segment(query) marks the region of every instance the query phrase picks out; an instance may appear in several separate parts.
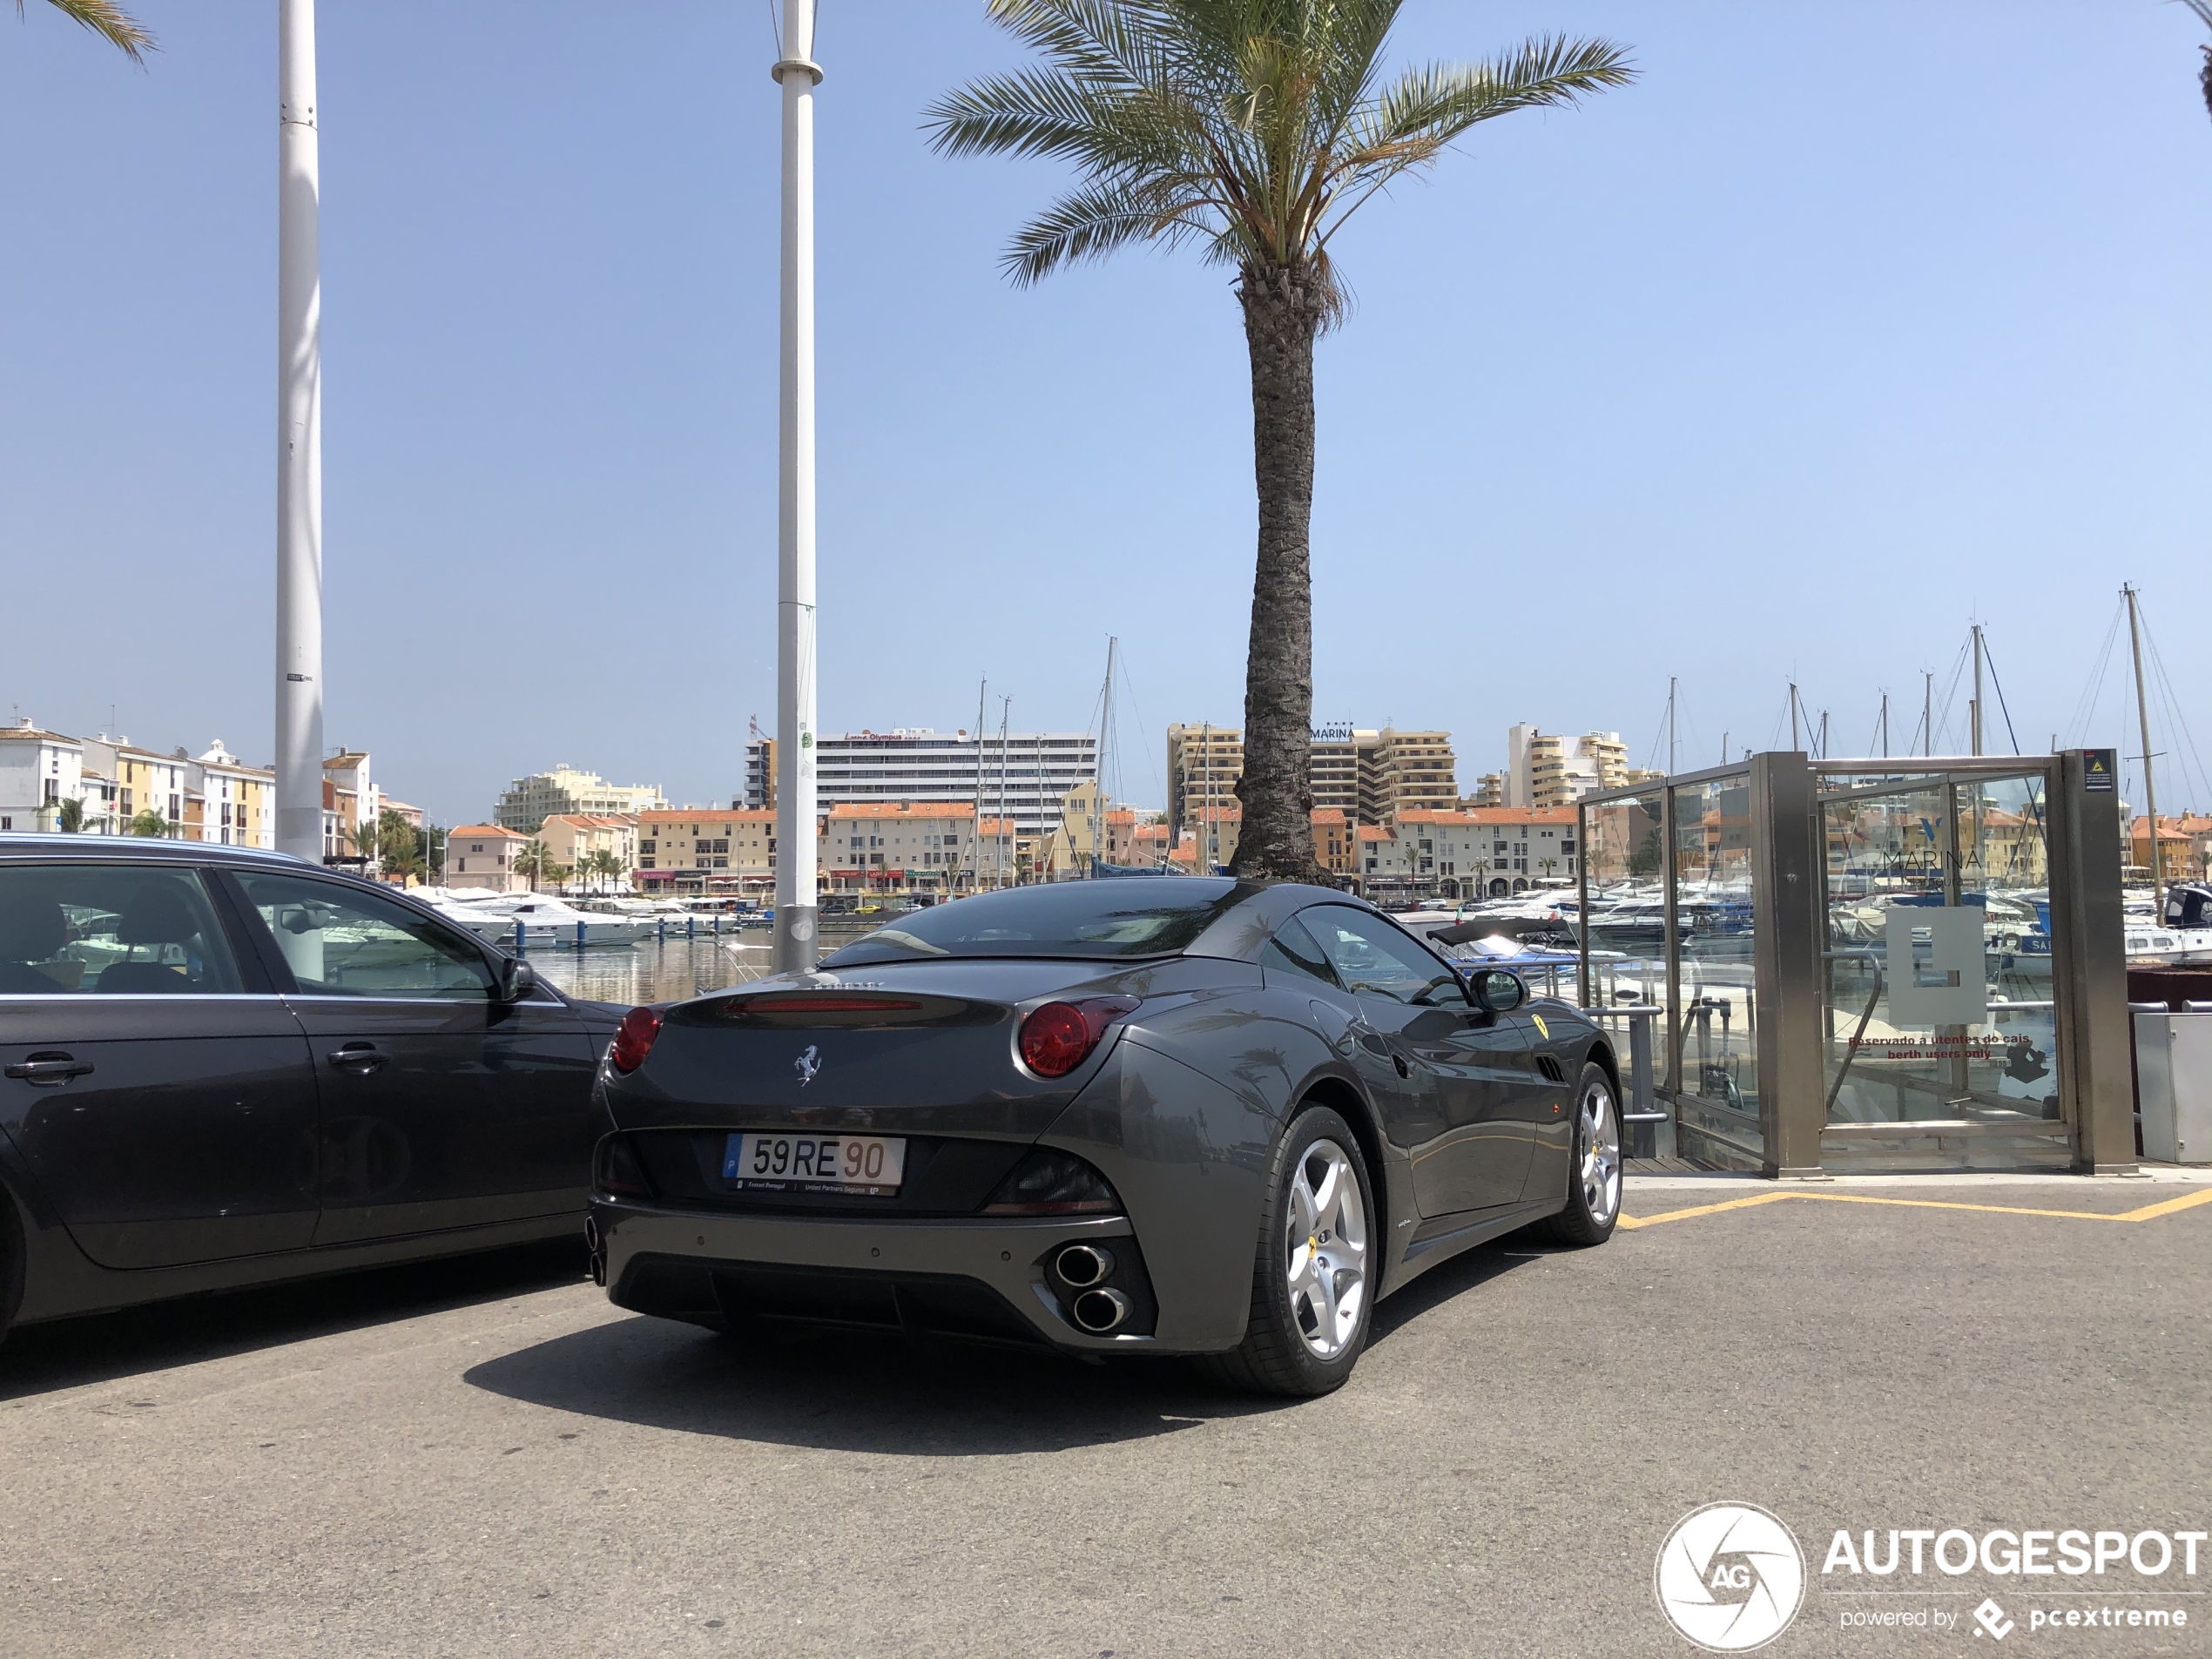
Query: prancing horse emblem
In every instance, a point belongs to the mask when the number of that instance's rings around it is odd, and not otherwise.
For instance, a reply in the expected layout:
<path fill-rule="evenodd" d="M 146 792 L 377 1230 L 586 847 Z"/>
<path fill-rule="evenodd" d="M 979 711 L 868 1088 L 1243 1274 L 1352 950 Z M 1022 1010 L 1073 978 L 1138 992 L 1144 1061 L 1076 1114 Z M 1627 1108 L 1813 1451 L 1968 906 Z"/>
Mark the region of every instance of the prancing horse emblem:
<path fill-rule="evenodd" d="M 811 1044 L 795 1059 L 794 1067 L 802 1087 L 810 1083 L 820 1069 L 818 1047 Z"/>

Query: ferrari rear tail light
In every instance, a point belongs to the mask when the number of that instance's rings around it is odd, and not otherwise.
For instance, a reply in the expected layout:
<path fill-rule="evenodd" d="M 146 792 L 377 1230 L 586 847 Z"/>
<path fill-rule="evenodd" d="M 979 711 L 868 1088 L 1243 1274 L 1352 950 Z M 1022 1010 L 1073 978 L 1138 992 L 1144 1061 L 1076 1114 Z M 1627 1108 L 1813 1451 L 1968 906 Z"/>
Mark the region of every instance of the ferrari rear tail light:
<path fill-rule="evenodd" d="M 1115 1212 L 1121 1209 L 1116 1193 L 1103 1176 L 1082 1158 L 1058 1150 L 1038 1148 L 1031 1150 L 1001 1184 L 982 1211 L 986 1215 L 1050 1215 Z"/>
<path fill-rule="evenodd" d="M 644 1062 L 664 1024 L 660 1015 L 650 1008 L 636 1007 L 624 1015 L 610 1045 L 607 1055 L 617 1071 L 627 1074 L 634 1071 Z"/>
<path fill-rule="evenodd" d="M 1090 1055 L 1111 1023 L 1139 1008 L 1139 999 L 1125 996 L 1101 996 L 1049 1002 L 1032 1011 L 1022 1022 L 1017 1043 L 1025 1065 L 1042 1076 L 1057 1078 L 1071 1073 Z"/>

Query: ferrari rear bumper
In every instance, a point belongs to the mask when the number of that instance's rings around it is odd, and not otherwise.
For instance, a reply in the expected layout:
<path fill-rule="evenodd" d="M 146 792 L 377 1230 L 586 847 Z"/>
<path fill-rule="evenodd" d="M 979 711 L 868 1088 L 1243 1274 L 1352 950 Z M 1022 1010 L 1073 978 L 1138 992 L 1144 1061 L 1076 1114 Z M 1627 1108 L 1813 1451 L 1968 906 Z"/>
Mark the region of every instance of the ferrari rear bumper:
<path fill-rule="evenodd" d="M 599 1197 L 592 1201 L 590 1224 L 596 1275 L 603 1276 L 613 1303 L 636 1311 L 741 1330 L 756 1322 L 794 1321 L 900 1329 L 907 1332 L 1042 1344 L 1082 1353 L 1157 1350 L 1157 1306 L 1130 1220 L 1119 1216 L 1057 1219 L 855 1219 L 717 1214 Z M 1113 1263 L 1110 1278 L 1087 1285 L 1069 1284 L 1058 1270 L 1062 1252 L 1071 1244 L 1099 1246 Z M 1096 1334 L 1077 1323 L 1076 1302 L 1084 1289 L 1112 1289 L 1126 1305 L 1114 1330 Z"/>

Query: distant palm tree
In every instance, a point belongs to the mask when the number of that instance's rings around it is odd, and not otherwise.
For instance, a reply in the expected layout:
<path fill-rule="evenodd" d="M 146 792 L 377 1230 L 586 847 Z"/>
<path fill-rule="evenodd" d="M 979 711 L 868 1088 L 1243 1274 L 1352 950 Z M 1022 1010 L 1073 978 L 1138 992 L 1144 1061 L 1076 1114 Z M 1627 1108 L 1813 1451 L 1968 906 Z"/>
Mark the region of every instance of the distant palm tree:
<path fill-rule="evenodd" d="M 57 811 L 57 827 L 62 833 L 75 833 L 82 832 L 85 818 L 84 804 L 81 798 L 65 797 L 59 801 Z"/>
<path fill-rule="evenodd" d="M 51 0 L 59 11 L 116 45 L 135 62 L 143 63 L 143 52 L 158 49 L 153 37 L 112 0 Z M 19 17 L 24 12 L 24 0 L 17 0 Z"/>
<path fill-rule="evenodd" d="M 152 808 L 145 808 L 136 813 L 128 824 L 127 833 L 134 837 L 161 838 L 170 834 L 173 826 L 171 821 Z"/>
<path fill-rule="evenodd" d="M 2200 76 L 2200 83 L 2209 111 L 2212 111 L 2212 44 L 2200 48 L 2205 60 Z M 2212 27 L 2212 0 L 2183 0 L 2209 27 Z"/>
<path fill-rule="evenodd" d="M 542 840 L 534 839 L 527 841 L 516 855 L 512 867 L 515 873 L 525 876 L 529 882 L 531 891 L 535 893 L 539 877 L 548 873 L 551 866 L 550 855 Z"/>
<path fill-rule="evenodd" d="M 1314 455 L 1313 350 L 1316 338 L 1340 320 L 1348 303 L 1329 246 L 1348 217 L 1402 173 L 1428 165 L 1476 124 L 1522 109 L 1563 105 L 1633 78 L 1622 51 L 1607 41 L 1538 38 L 1487 64 L 1414 68 L 1386 83 L 1380 60 L 1402 0 L 989 0 L 992 18 L 1043 57 L 1044 66 L 979 80 L 932 105 L 925 118 L 941 152 L 1051 158 L 1073 164 L 1082 178 L 1075 190 L 1017 233 L 1003 262 L 1017 284 L 1136 243 L 1200 244 L 1210 260 L 1235 268 L 1251 361 L 1258 528 L 1247 663 L 1241 833 L 1231 864 L 1240 875 L 1324 880 L 1311 838 L 1312 593 L 1309 536 Z"/>

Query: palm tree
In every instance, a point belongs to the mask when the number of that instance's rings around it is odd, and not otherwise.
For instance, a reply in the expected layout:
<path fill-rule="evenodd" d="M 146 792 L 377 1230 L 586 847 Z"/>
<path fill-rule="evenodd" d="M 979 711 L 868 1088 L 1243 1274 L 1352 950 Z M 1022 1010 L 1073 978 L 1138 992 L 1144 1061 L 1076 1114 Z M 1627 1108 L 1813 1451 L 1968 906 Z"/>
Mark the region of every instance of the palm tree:
<path fill-rule="evenodd" d="M 949 155 L 1006 154 L 1069 160 L 1081 173 L 1077 187 L 1016 233 L 1003 261 L 1011 279 L 1025 287 L 1061 266 L 1139 243 L 1199 244 L 1208 260 L 1235 268 L 1251 365 L 1258 526 L 1248 651 L 1241 832 L 1231 869 L 1246 876 L 1323 880 L 1311 839 L 1312 613 L 1309 532 L 1314 451 L 1314 341 L 1343 319 L 1347 299 L 1329 248 L 1345 219 L 1399 175 L 1429 165 L 1475 124 L 1520 110 L 1561 105 L 1633 78 L 1622 50 L 1608 42 L 1539 37 L 1487 64 L 1414 68 L 1386 83 L 1379 62 L 1401 0 L 989 0 L 992 18 L 1043 57 L 1043 66 L 975 81 L 925 112 L 936 149 Z"/>
<path fill-rule="evenodd" d="M 61 833 L 74 833 L 82 832 L 85 818 L 84 802 L 79 797 L 64 797 L 59 800 L 57 810 L 57 826 Z"/>
<path fill-rule="evenodd" d="M 60 12 L 111 42 L 134 61 L 143 64 L 143 52 L 157 49 L 153 37 L 112 0 L 51 0 Z M 24 12 L 24 0 L 17 0 L 19 16 Z"/>
<path fill-rule="evenodd" d="M 542 840 L 534 839 L 527 841 L 516 855 L 511 867 L 515 873 L 524 876 L 529 880 L 531 892 L 535 892 L 538 878 L 548 872 L 550 867 L 550 853 Z"/>
<path fill-rule="evenodd" d="M 172 828 L 172 823 L 160 813 L 149 807 L 138 812 L 128 823 L 127 833 L 133 836 L 150 838 L 160 838 L 167 836 Z"/>
<path fill-rule="evenodd" d="M 2212 111 L 2212 44 L 2200 48 L 2205 62 L 2200 75 L 2200 83 L 2209 111 Z M 2208 26 L 2212 26 L 2212 0 L 2183 0 Z"/>

